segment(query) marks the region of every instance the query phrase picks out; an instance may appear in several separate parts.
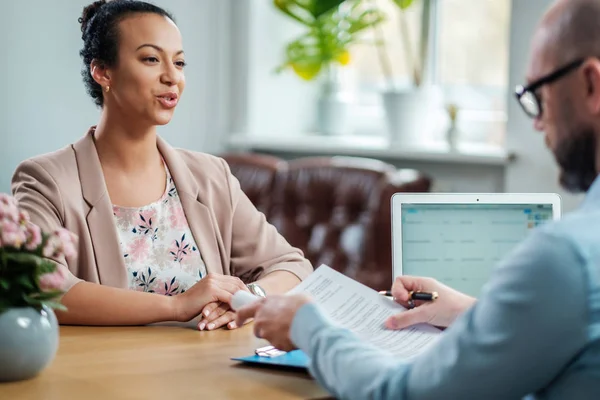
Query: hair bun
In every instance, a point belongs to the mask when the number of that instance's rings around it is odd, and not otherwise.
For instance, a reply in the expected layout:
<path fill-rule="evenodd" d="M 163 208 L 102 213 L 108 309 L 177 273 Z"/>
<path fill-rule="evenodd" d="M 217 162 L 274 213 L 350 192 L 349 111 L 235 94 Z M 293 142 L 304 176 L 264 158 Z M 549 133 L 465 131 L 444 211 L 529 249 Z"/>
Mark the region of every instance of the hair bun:
<path fill-rule="evenodd" d="M 81 17 L 77 20 L 81 25 L 81 29 L 82 33 L 85 32 L 90 20 L 94 17 L 102 6 L 108 2 L 105 0 L 95 1 L 89 5 L 84 8 Z"/>

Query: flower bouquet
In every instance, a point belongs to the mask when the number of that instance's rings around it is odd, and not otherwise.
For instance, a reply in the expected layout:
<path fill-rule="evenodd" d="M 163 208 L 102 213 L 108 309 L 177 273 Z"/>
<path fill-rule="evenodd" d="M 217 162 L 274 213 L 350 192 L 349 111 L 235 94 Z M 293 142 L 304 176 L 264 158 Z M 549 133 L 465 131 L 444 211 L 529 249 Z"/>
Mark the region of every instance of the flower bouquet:
<path fill-rule="evenodd" d="M 12 197 L 4 194 L 0 194 L 0 315 L 9 308 L 22 307 L 32 307 L 38 310 L 45 306 L 56 309 L 64 309 L 57 299 L 63 294 L 62 288 L 66 279 L 67 271 L 65 267 L 52 261 L 51 258 L 70 257 L 76 254 L 76 237 L 66 229 L 60 228 L 53 232 L 42 232 L 40 228 L 31 222 L 27 213 L 19 208 L 16 200 Z"/>
<path fill-rule="evenodd" d="M 19 209 L 17 201 L 13 197 L 0 193 L 0 382 L 24 380 L 34 377 L 48 365 L 56 354 L 58 348 L 59 334 L 58 321 L 52 309 L 66 310 L 59 300 L 64 293 L 63 289 L 68 273 L 66 267 L 51 260 L 74 256 L 76 252 L 76 237 L 62 227 L 52 232 L 44 232 L 36 225 L 31 222 L 27 213 Z"/>

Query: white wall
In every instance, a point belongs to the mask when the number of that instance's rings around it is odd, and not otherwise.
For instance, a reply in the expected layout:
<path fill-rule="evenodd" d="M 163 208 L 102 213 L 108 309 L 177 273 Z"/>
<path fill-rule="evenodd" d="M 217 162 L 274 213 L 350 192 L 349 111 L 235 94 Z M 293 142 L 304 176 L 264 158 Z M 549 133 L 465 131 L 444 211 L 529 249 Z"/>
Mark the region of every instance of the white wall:
<path fill-rule="evenodd" d="M 507 192 L 556 192 L 560 194 L 563 200 L 563 211 L 568 212 L 579 204 L 581 197 L 569 194 L 561 190 L 558 184 L 558 169 L 551 154 L 544 145 L 543 134 L 533 130 L 533 121 L 525 116 L 513 96 L 508 98 L 508 126 L 507 144 L 510 149 L 515 149 L 518 154 L 518 159 L 507 168 L 505 176 L 505 187 Z M 524 83 L 526 66 L 528 61 L 531 38 L 537 23 L 544 12 L 551 4 L 553 0 L 513 0 L 512 11 L 512 21 L 510 47 L 511 51 L 510 57 L 509 88 L 513 88 L 518 84 Z"/>
<path fill-rule="evenodd" d="M 245 52 L 246 59 L 247 77 L 240 92 L 244 97 L 242 106 L 247 110 L 242 119 L 236 117 L 236 124 L 233 128 L 235 133 L 243 132 L 261 135 L 279 135 L 296 134 L 300 132 L 314 131 L 314 117 L 316 110 L 316 92 L 318 88 L 318 82 L 304 82 L 289 70 L 279 75 L 274 74 L 275 68 L 282 64 L 285 47 L 291 40 L 304 32 L 304 28 L 275 8 L 272 1 L 258 0 L 238 0 L 236 13 L 244 13 L 245 23 L 234 26 L 239 35 L 233 44 L 234 48 Z M 234 63 L 235 73 L 240 74 L 239 68 L 245 63 Z"/>
<path fill-rule="evenodd" d="M 78 19 L 82 10 L 91 0 L 29 0 L 25 1 L 3 1 L 0 6 L 0 49 L 2 53 L 0 70 L 0 192 L 9 192 L 10 180 L 15 167 L 21 160 L 38 154 L 52 151 L 67 145 L 81 137 L 89 126 L 97 123 L 98 111 L 86 93 L 80 74 L 81 60 L 78 54 L 82 44 Z M 173 145 L 208 152 L 222 151 L 227 118 L 229 59 L 230 2 L 225 0 L 154 0 L 155 4 L 165 7 L 173 13 L 182 32 L 189 67 L 187 71 L 187 87 L 172 123 L 160 129 L 161 134 Z"/>

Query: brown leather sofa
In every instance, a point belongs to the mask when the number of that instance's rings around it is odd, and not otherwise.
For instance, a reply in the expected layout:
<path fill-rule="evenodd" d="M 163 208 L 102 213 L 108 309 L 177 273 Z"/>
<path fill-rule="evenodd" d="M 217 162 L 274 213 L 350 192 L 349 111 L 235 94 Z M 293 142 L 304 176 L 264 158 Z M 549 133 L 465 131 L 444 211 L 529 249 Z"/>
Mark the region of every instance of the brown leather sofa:
<path fill-rule="evenodd" d="M 222 155 L 241 184 L 242 189 L 253 203 L 292 245 L 301 249 L 315 267 L 325 264 L 364 284 L 377 290 L 389 289 L 392 282 L 391 220 L 390 198 L 395 192 L 428 192 L 431 186 L 430 178 L 414 170 L 398 170 L 391 165 L 374 159 L 351 157 L 308 157 L 288 161 L 267 155 L 247 153 Z"/>

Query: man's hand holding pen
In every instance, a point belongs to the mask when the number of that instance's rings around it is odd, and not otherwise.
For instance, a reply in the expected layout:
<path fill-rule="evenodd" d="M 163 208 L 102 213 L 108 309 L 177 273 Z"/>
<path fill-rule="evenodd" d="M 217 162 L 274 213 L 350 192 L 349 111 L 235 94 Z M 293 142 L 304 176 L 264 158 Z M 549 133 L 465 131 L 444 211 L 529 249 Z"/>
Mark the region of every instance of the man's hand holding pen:
<path fill-rule="evenodd" d="M 415 301 L 435 301 L 439 296 L 437 292 L 428 292 L 414 291 L 410 291 L 409 293 L 408 308 L 415 308 Z M 391 289 L 390 291 L 380 291 L 379 293 L 388 297 L 393 297 Z"/>
<path fill-rule="evenodd" d="M 386 322 L 386 328 L 391 329 L 402 329 L 420 323 L 426 323 L 440 327 L 447 327 L 461 314 L 474 304 L 476 299 L 454 290 L 431 278 L 427 278 L 407 276 L 400 276 L 393 282 L 392 291 L 381 293 L 393 297 L 396 302 L 404 306 L 407 310 L 391 317 Z"/>

